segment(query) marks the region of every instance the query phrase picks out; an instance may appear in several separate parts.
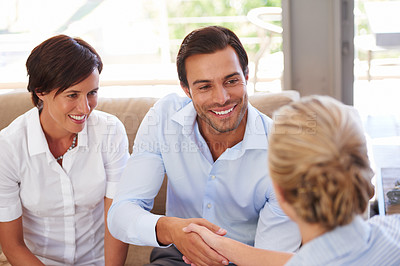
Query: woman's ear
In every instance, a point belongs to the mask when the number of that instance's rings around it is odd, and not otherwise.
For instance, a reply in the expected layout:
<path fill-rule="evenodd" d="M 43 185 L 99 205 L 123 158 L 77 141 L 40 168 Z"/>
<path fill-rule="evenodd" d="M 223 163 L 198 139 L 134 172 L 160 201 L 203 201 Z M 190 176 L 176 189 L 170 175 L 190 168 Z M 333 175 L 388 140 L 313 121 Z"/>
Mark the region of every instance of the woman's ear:
<path fill-rule="evenodd" d="M 273 185 L 277 199 L 280 204 L 284 203 L 285 201 L 283 190 L 273 181 Z"/>
<path fill-rule="evenodd" d="M 41 100 L 43 101 L 44 93 L 42 92 L 38 92 L 36 87 L 35 92 L 36 96 Z"/>
<path fill-rule="evenodd" d="M 275 190 L 276 197 L 281 208 L 290 219 L 296 222 L 297 220 L 297 216 L 296 212 L 294 208 L 285 198 L 284 193 L 282 188 L 273 181 L 274 190 Z"/>

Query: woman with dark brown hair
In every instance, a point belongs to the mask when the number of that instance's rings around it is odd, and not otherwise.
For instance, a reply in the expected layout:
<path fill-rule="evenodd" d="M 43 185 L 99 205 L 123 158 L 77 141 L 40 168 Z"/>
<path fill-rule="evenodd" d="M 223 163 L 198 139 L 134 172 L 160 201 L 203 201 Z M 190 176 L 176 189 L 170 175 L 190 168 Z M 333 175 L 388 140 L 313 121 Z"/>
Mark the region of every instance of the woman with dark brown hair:
<path fill-rule="evenodd" d="M 29 78 L 28 89 L 35 107 L 16 119 L 6 128 L 0 132 L 0 241 L 3 251 L 12 265 L 123 265 L 126 257 L 127 245 L 113 238 L 105 225 L 106 214 L 116 190 L 116 186 L 128 158 L 128 143 L 124 126 L 115 116 L 94 110 L 97 104 L 97 94 L 99 87 L 99 78 L 103 65 L 100 57 L 93 47 L 81 39 L 58 34 L 34 48 L 27 60 L 26 65 Z"/>
<path fill-rule="evenodd" d="M 358 115 L 354 109 L 326 96 L 309 96 L 281 108 L 274 114 L 274 127 L 269 136 L 269 147 L 268 164 L 277 197 L 282 209 L 299 227 L 302 237 L 302 246 L 298 253 L 294 254 L 257 249 L 213 233 L 207 229 L 191 223 L 184 231 L 198 233 L 212 248 L 238 265 L 381 265 L 400 265 L 400 215 L 376 216 L 365 222 L 360 215 L 366 211 L 369 200 L 373 194 L 373 188 L 370 181 L 373 174 L 368 160 L 366 141 Z"/>

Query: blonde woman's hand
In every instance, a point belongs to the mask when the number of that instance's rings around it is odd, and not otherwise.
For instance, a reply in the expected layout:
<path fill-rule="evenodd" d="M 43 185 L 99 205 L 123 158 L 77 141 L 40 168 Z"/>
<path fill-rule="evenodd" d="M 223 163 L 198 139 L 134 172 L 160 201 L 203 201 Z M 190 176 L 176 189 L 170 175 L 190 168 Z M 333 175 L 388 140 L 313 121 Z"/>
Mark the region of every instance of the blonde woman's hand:
<path fill-rule="evenodd" d="M 189 225 L 183 228 L 183 231 L 187 233 L 193 232 L 198 234 L 203 240 L 204 242 L 212 248 L 216 250 L 217 250 L 218 245 L 221 237 L 225 235 L 227 232 L 225 229 L 221 228 L 217 231 L 215 233 L 211 231 L 207 228 L 203 226 L 194 223 L 190 223 Z"/>
<path fill-rule="evenodd" d="M 196 232 L 184 232 L 183 229 L 191 224 L 195 224 L 206 227 L 213 232 L 220 232 L 220 227 L 211 223 L 205 219 L 199 218 L 184 219 L 175 217 L 161 217 L 156 224 L 156 229 L 157 239 L 160 244 L 165 245 L 173 243 L 177 248 L 186 258 L 189 261 L 197 266 L 218 266 L 227 265 L 228 263 L 227 259 L 210 247 L 204 241 Z"/>

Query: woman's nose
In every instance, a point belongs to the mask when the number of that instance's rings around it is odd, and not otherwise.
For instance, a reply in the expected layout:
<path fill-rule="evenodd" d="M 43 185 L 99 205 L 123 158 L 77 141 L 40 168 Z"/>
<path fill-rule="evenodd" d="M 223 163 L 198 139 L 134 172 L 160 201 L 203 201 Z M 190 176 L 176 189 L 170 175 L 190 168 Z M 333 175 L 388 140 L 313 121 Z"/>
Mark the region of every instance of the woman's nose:
<path fill-rule="evenodd" d="M 90 107 L 89 102 L 86 96 L 83 96 L 79 103 L 78 107 L 79 111 L 80 111 L 85 114 L 88 114 L 90 110 Z"/>

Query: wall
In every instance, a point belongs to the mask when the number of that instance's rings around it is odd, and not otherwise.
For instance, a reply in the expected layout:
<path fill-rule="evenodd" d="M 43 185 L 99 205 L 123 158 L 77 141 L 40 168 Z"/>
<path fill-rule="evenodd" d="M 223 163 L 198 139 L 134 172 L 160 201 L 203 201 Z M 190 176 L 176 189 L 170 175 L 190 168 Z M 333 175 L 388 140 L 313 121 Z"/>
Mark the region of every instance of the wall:
<path fill-rule="evenodd" d="M 354 77 L 353 73 L 354 53 L 353 43 L 354 33 L 354 19 L 353 10 L 354 4 L 353 0 L 282 0 L 282 7 L 283 11 L 282 18 L 284 31 L 283 36 L 283 47 L 285 58 L 284 85 L 284 89 L 293 89 L 299 91 L 302 96 L 314 94 L 320 94 L 329 95 L 338 99 L 347 104 L 353 104 L 353 85 Z"/>

